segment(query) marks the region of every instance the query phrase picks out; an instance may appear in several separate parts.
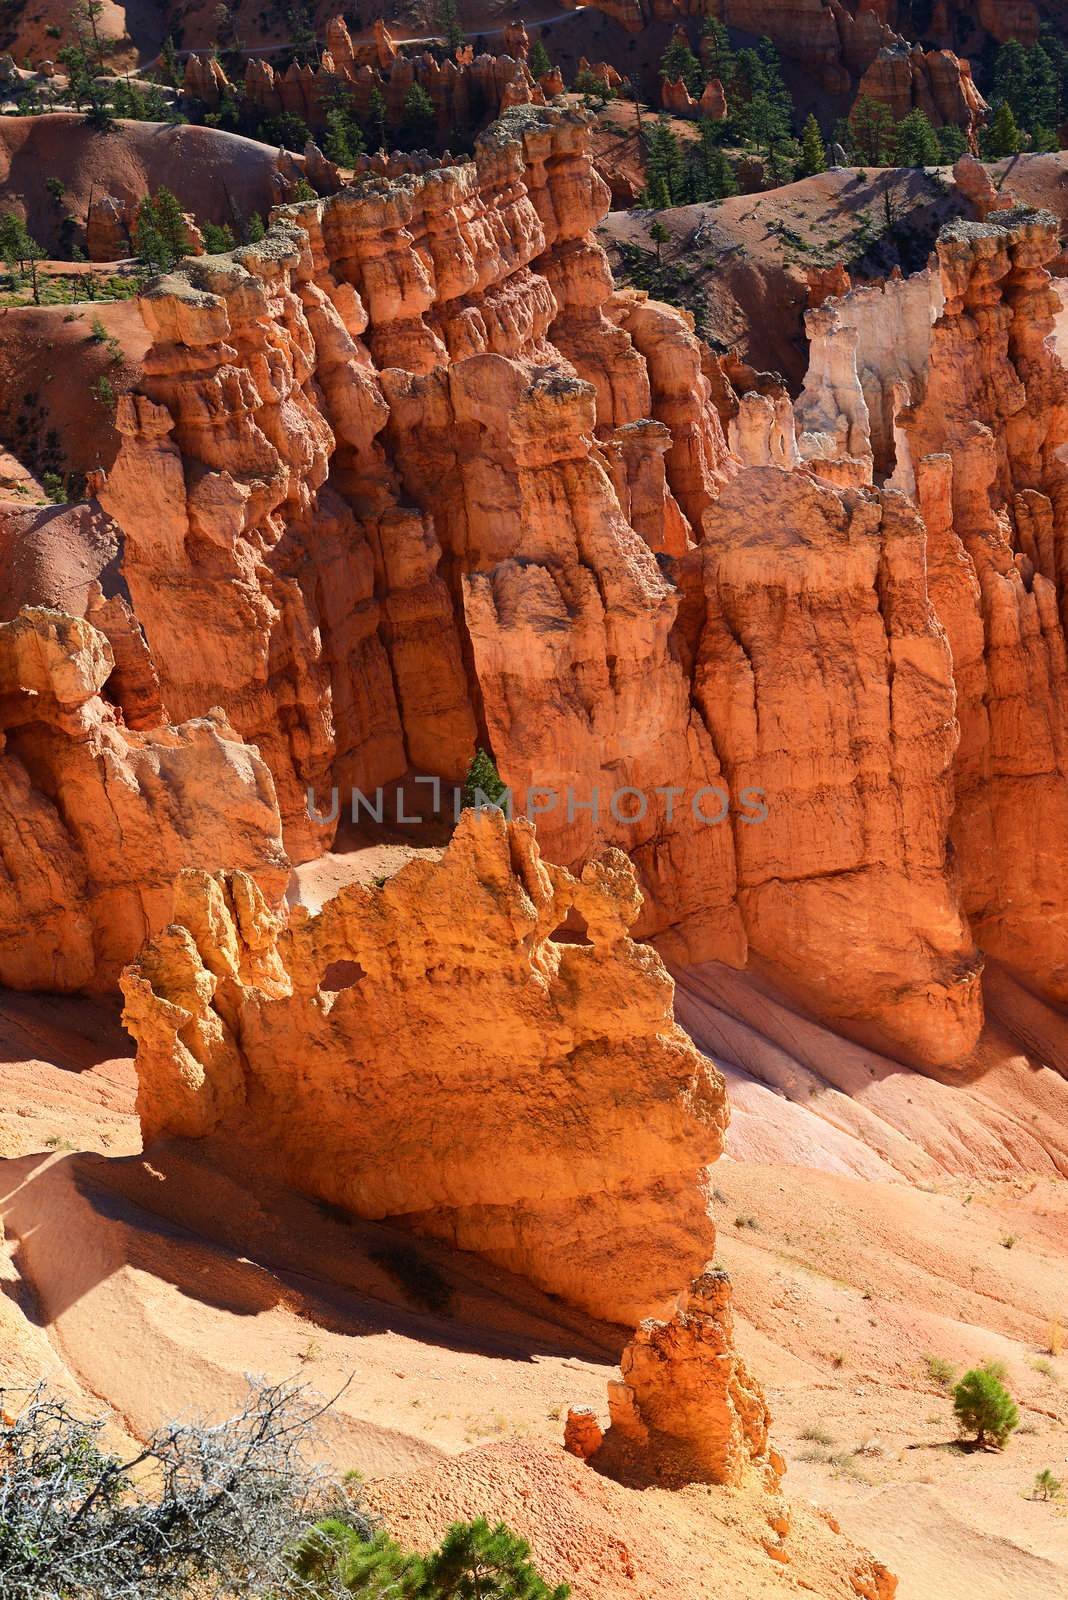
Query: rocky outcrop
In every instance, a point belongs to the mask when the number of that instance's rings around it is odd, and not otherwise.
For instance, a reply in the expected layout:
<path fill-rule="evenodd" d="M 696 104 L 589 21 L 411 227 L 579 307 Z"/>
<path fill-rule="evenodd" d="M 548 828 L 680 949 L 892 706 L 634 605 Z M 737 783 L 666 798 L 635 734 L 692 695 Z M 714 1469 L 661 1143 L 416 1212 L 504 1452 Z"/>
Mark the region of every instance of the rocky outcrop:
<path fill-rule="evenodd" d="M 969 64 L 947 50 L 926 52 L 919 46 L 910 46 L 900 41 L 881 50 L 861 77 L 856 99 L 869 98 L 887 107 L 896 123 L 916 108 L 922 110 L 933 126 L 956 125 L 966 132 L 973 150 L 978 150 L 978 133 L 990 109 L 974 82 Z"/>
<path fill-rule="evenodd" d="M 217 57 L 211 52 L 192 52 L 186 59 L 182 88 L 183 95 L 204 105 L 211 111 L 217 111 L 224 96 L 231 88 L 224 69 Z"/>
<path fill-rule="evenodd" d="M 132 249 L 129 231 L 129 208 L 127 204 L 107 194 L 92 197 L 88 208 L 86 224 L 86 251 L 90 262 L 112 262 L 129 257 Z"/>
<path fill-rule="evenodd" d="M 392 135 L 405 125 L 405 101 L 414 83 L 430 97 L 435 113 L 435 136 L 441 144 L 458 131 L 464 135 L 516 104 L 543 102 L 545 95 L 526 69 L 527 37 L 522 27 L 505 29 L 504 50 L 499 54 L 474 56 L 469 46 L 460 47 L 454 59 L 440 59 L 427 50 L 411 55 L 399 51 L 381 21 L 376 22 L 373 42 L 354 46 L 340 17 L 327 24 L 328 49 L 315 66 L 293 64 L 278 72 L 265 57 L 250 57 L 246 63 L 243 90 L 244 105 L 254 114 L 270 118 L 285 114 L 300 118 L 315 134 L 323 131 L 339 90 L 345 92 L 355 117 L 366 125 L 370 116 L 372 95 L 378 92 L 385 106 L 385 130 Z M 225 80 L 204 82 L 200 93 L 202 73 L 187 73 L 187 94 L 211 106 L 230 85 Z"/>
<path fill-rule="evenodd" d="M 493 1260 L 598 1317 L 625 1324 L 664 1306 L 713 1238 L 701 1173 L 719 1153 L 726 1116 L 723 1079 L 671 1020 L 673 985 L 656 955 L 628 937 L 640 902 L 632 868 L 620 852 L 607 852 L 575 878 L 541 859 L 530 824 L 468 810 L 441 858 L 412 861 L 381 887 L 347 886 L 315 916 L 293 912 L 287 925 L 270 913 L 252 880 L 243 874 L 184 873 L 175 892 L 175 921 L 124 976 L 125 1020 L 138 1042 L 139 1108 L 146 1144 L 166 1134 L 239 1140 L 287 1182 L 364 1217 L 388 1219 Z M 573 909 L 588 927 L 588 943 L 558 943 L 552 936 Z"/>
<path fill-rule="evenodd" d="M 966 154 L 960 157 L 953 168 L 953 178 L 958 189 L 974 211 L 979 222 L 985 221 L 991 212 L 1014 209 L 1017 202 L 1011 192 L 1004 192 L 998 188 L 986 167 L 974 155 Z"/>
<path fill-rule="evenodd" d="M 1045 265 L 1059 256 L 1058 225 L 1050 214 L 1005 208 L 967 162 L 959 174 L 987 221 L 952 223 L 938 238 L 936 268 L 827 302 L 817 315 L 832 318 L 824 337 L 855 362 L 871 424 L 875 469 L 919 504 L 926 528 L 928 592 L 950 647 L 960 739 L 952 764 L 953 803 L 938 825 L 949 831 L 963 909 L 978 944 L 1055 1002 L 1068 999 L 1068 910 L 1063 842 L 1068 824 L 1068 733 L 1063 720 L 1068 662 L 1065 541 L 1068 512 L 1068 375 L 1051 336 L 1062 307 Z M 837 406 L 833 385 L 822 386 L 826 409 Z M 746 917 L 750 944 L 757 945 L 750 917 Z"/>
<path fill-rule="evenodd" d="M 146 683 L 138 671 L 117 672 L 109 640 L 89 622 L 44 608 L 25 608 L 0 628 L 0 980 L 15 988 L 70 990 L 114 988 L 120 970 L 171 917 L 173 881 L 182 866 L 240 860 L 272 902 L 282 894 L 287 877 L 272 781 L 255 751 L 242 746 L 219 712 L 182 725 L 143 729 Z M 111 612 L 116 636 L 133 642 Z M 131 709 L 130 726 L 124 722 L 124 703 Z"/>
<path fill-rule="evenodd" d="M 769 1444 L 770 1415 L 760 1385 L 753 1379 L 735 1350 L 730 1278 L 724 1270 L 710 1266 L 692 1281 L 669 1320 L 643 1320 L 620 1356 L 621 1379 L 609 1381 L 608 1396 L 611 1423 L 596 1461 L 610 1471 L 636 1473 L 669 1483 L 701 1482 L 738 1485 L 755 1465 L 762 1468 L 768 1487 L 776 1490 L 786 1465 Z"/>

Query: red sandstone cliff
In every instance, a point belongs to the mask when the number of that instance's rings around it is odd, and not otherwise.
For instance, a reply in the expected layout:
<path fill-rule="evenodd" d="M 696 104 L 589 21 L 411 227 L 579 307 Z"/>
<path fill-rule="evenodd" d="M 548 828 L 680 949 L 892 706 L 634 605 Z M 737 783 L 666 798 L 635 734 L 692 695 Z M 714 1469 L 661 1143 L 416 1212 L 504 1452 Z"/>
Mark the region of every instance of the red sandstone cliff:
<path fill-rule="evenodd" d="M 153 337 L 143 391 L 119 411 L 124 445 L 102 498 L 126 532 L 125 572 L 173 714 L 189 717 L 218 702 L 273 769 L 291 852 L 312 855 L 332 832 L 307 816 L 306 789 L 324 809 L 331 785 L 370 790 L 409 769 L 457 779 L 483 737 L 524 807 L 540 785 L 556 791 L 537 821 L 544 855 L 573 869 L 609 843 L 627 849 L 646 900 L 637 928 L 679 959 L 759 960 L 822 1015 L 931 1062 L 961 1060 L 978 1034 L 977 959 L 942 843 L 953 801 L 948 771 L 957 735 L 947 645 L 927 599 L 922 526 L 910 510 L 867 489 L 819 488 L 793 474 L 798 458 L 785 398 L 737 402 L 725 375 L 678 312 L 612 286 L 604 257 L 588 234 L 609 200 L 590 164 L 587 125 L 577 112 L 532 106 L 515 110 L 480 138 L 476 163 L 363 184 L 286 211 L 262 245 L 189 264 L 143 297 Z M 847 361 L 830 412 L 814 397 L 802 441 L 815 469 L 843 484 L 870 483 L 862 385 Z M 781 463 L 742 475 L 723 433 L 728 418 L 748 459 Z M 857 419 L 840 465 L 835 407 Z M 768 821 L 746 822 L 748 788 L 763 790 Z"/>

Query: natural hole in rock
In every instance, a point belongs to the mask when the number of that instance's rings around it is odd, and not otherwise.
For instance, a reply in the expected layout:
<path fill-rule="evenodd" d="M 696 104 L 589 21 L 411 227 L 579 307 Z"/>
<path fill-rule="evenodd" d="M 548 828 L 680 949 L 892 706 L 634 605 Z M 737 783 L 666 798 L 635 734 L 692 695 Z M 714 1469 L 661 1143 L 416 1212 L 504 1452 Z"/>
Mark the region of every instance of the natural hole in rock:
<path fill-rule="evenodd" d="M 339 992 L 353 987 L 363 979 L 365 971 L 358 962 L 348 959 L 338 959 L 328 965 L 321 977 L 319 987 L 321 992 Z"/>
<path fill-rule="evenodd" d="M 590 945 L 591 941 L 588 935 L 588 927 L 585 919 L 575 908 L 571 908 L 564 922 L 557 927 L 551 935 L 553 941 L 559 943 Z"/>

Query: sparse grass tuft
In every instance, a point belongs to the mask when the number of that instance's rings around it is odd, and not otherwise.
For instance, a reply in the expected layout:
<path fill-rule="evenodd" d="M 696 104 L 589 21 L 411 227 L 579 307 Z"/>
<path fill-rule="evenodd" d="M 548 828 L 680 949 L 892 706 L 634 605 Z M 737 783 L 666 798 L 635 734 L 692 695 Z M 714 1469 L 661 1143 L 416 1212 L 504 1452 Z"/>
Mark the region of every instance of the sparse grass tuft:
<path fill-rule="evenodd" d="M 929 1353 L 924 1355 L 923 1359 L 929 1379 L 943 1390 L 948 1393 L 954 1381 L 956 1372 L 955 1366 L 943 1358 Z"/>

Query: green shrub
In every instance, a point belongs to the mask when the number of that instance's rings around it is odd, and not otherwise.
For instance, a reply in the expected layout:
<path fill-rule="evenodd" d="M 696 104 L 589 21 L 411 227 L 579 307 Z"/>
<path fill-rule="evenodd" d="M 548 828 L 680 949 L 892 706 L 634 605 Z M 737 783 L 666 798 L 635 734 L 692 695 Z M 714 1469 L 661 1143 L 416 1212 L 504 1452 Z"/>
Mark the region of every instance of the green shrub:
<path fill-rule="evenodd" d="M 382 1530 L 365 1539 L 344 1521 L 335 1518 L 323 1520 L 300 1541 L 295 1558 L 296 1571 L 311 1593 L 334 1594 L 339 1579 L 343 1590 L 367 1600 L 455 1600 L 566 1600 L 571 1590 L 566 1583 L 550 1589 L 531 1564 L 529 1545 L 500 1522 L 491 1528 L 484 1518 L 452 1525 L 437 1549 L 423 1557 L 404 1551 Z"/>
<path fill-rule="evenodd" d="M 953 1391 L 955 1413 L 962 1433 L 975 1433 L 975 1444 L 980 1447 L 989 1442 L 1001 1447 L 1020 1422 L 1018 1409 L 995 1371 L 989 1365 L 968 1370 Z"/>
<path fill-rule="evenodd" d="M 498 805 L 508 791 L 500 777 L 492 757 L 480 746 L 470 764 L 463 787 L 463 807 L 471 808 L 488 804 Z"/>

